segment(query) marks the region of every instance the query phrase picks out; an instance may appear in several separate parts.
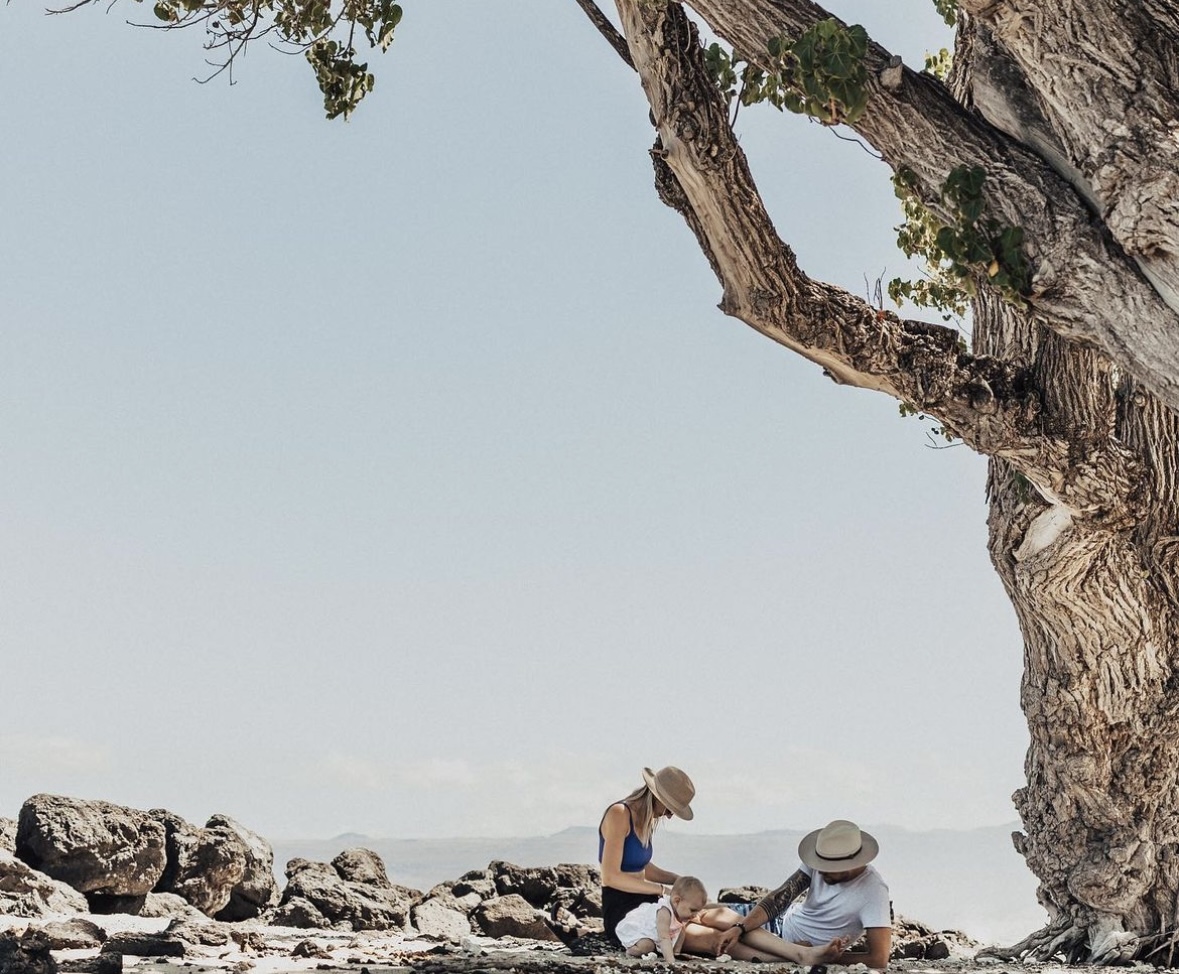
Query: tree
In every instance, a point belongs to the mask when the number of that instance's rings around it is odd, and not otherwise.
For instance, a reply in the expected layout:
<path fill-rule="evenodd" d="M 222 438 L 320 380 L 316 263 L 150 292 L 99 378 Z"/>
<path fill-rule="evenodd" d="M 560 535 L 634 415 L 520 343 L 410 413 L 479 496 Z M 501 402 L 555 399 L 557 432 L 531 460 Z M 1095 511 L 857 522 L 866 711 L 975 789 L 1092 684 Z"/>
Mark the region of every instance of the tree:
<path fill-rule="evenodd" d="M 1138 956 L 1173 960 L 1179 877 L 1179 812 L 1175 797 L 1179 720 L 1175 658 L 1179 633 L 1179 512 L 1176 499 L 1179 391 L 1179 241 L 1175 210 L 1174 69 L 1177 5 L 1163 0 L 1128 6 L 1099 3 L 1050 10 L 1009 0 L 941 0 L 959 27 L 953 69 L 946 82 L 910 69 L 806 0 L 691 0 L 693 12 L 736 53 L 706 48 L 680 3 L 617 0 L 621 36 L 589 0 L 577 0 L 642 81 L 658 136 L 652 154 L 658 193 L 688 224 L 723 287 L 722 310 L 819 365 L 837 382 L 881 391 L 942 422 L 943 428 L 989 458 L 990 553 L 1022 624 L 1026 667 L 1021 697 L 1031 733 L 1026 785 L 1015 797 L 1025 827 L 1016 842 L 1036 876 L 1053 922 L 1012 950 L 1108 962 Z M 805 275 L 771 223 L 732 127 L 731 99 L 768 100 L 853 129 L 892 167 L 917 223 L 912 236 L 970 298 L 973 321 L 971 350 L 953 328 L 903 318 Z M 353 43 L 361 33 L 380 48 L 391 42 L 402 8 L 385 0 L 358 0 L 338 9 L 323 0 L 160 0 L 155 13 L 168 24 L 206 23 L 210 44 L 229 64 L 244 44 L 266 34 L 307 50 L 331 115 L 347 115 L 373 85 Z"/>

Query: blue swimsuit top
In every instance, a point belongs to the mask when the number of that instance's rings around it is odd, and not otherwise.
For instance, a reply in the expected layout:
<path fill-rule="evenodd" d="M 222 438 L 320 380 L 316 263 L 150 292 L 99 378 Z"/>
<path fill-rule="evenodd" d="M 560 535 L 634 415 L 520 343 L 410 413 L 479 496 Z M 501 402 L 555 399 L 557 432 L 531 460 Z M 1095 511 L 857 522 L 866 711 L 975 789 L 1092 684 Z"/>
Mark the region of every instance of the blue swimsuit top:
<path fill-rule="evenodd" d="M 631 821 L 631 828 L 624 841 L 621 868 L 623 872 L 641 872 L 652 858 L 653 852 L 650 844 L 645 845 L 641 843 L 634 829 L 633 815 L 629 806 L 625 806 Z M 599 824 L 599 841 L 598 860 L 601 864 L 604 847 L 604 837 Z"/>

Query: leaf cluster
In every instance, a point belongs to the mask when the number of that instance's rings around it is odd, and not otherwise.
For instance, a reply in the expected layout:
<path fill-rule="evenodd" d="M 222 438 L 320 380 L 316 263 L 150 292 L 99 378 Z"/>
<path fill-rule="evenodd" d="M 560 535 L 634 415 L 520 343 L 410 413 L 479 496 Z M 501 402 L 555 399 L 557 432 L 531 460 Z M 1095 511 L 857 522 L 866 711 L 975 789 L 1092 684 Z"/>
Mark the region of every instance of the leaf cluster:
<path fill-rule="evenodd" d="M 777 108 L 808 115 L 826 125 L 855 122 L 863 113 L 868 103 L 868 73 L 864 61 L 868 46 L 868 35 L 861 25 L 846 27 L 832 17 L 814 25 L 793 41 L 784 36 L 771 39 L 767 46 L 769 71 L 754 65 L 736 54 L 731 55 L 717 44 L 711 44 L 705 53 L 705 63 L 714 81 L 730 102 L 735 98 L 744 106 L 767 102 Z"/>
<path fill-rule="evenodd" d="M 913 192 L 913 173 L 902 168 L 892 178 L 906 220 L 898 229 L 897 246 L 908 256 L 919 256 L 925 259 L 928 277 L 921 281 L 892 280 L 887 288 L 890 296 L 898 305 L 909 299 L 915 305 L 936 308 L 951 315 L 964 315 L 968 298 L 974 294 L 976 275 L 990 282 L 1008 301 L 1022 301 L 1031 290 L 1031 268 L 1023 249 L 1024 229 L 1003 225 L 984 215 L 985 203 L 983 192 L 987 174 L 982 167 L 959 166 L 952 170 L 942 187 L 941 198 L 952 221 L 942 222 L 918 200 Z"/>
<path fill-rule="evenodd" d="M 327 118 L 348 117 L 375 83 L 366 63 L 359 62 L 356 44 L 359 35 L 366 39 L 370 49 L 388 50 L 403 15 L 402 7 L 394 0 L 154 0 L 154 15 L 168 27 L 185 27 L 203 23 L 207 34 L 206 49 L 217 54 L 215 74 L 228 68 L 247 43 L 265 36 L 277 47 L 303 53 L 312 68 L 324 97 Z"/>
<path fill-rule="evenodd" d="M 957 0 L 933 0 L 933 4 L 936 10 L 946 24 L 951 27 L 955 26 L 956 22 L 958 5 Z"/>
<path fill-rule="evenodd" d="M 926 52 L 923 70 L 944 83 L 949 76 L 953 63 L 953 53 L 946 48 L 942 48 L 935 54 Z"/>

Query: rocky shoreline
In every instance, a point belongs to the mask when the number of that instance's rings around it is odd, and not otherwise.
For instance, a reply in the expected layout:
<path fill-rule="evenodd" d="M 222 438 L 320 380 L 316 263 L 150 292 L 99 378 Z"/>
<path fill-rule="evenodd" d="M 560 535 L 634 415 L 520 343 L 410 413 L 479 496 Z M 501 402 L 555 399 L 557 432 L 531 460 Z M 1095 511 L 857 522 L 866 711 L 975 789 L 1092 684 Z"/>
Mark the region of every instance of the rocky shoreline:
<path fill-rule="evenodd" d="M 17 819 L 0 819 L 0 974 L 117 974 L 121 971 L 232 971 L 236 974 L 335 969 L 463 974 L 477 970 L 594 972 L 652 965 L 612 951 L 601 936 L 601 900 L 597 868 L 585 864 L 527 867 L 499 860 L 423 891 L 392 883 L 378 854 L 363 848 L 346 849 L 328 863 L 295 858 L 285 866 L 285 886 L 278 888 L 270 843 L 227 816 L 217 814 L 198 827 L 163 809 L 137 810 L 105 802 L 38 794 L 25 802 Z M 893 929 L 896 964 L 960 964 L 973 955 L 978 946 L 959 932 L 933 930 L 900 918 Z M 723 891 L 722 900 L 755 900 L 763 891 L 747 888 Z M 694 968 L 721 966 L 716 959 L 696 958 L 682 962 Z"/>

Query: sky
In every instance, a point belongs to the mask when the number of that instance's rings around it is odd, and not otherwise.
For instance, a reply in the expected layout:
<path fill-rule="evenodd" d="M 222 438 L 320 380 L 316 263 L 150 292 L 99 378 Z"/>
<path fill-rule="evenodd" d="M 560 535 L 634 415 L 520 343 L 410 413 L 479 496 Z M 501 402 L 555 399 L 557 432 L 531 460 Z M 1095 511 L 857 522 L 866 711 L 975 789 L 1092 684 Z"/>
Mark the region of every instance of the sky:
<path fill-rule="evenodd" d="M 541 835 L 596 822 L 606 804 L 638 786 L 643 766 L 681 765 L 697 784 L 695 831 L 705 834 L 816 827 L 837 816 L 913 830 L 1010 823 L 1028 736 L 1018 705 L 1022 642 L 985 548 L 984 460 L 962 447 L 934 450 L 924 425 L 881 396 L 837 387 L 817 369 L 717 311 L 721 290 L 680 218 L 656 199 L 648 153 L 653 135 L 639 85 L 572 0 L 410 2 L 390 53 L 373 57 L 377 87 L 349 122 L 327 122 L 307 64 L 261 45 L 209 84 L 199 33 L 133 29 L 151 8 L 121 0 L 51 17 L 29 2 L 0 8 L 0 553 L 0 649 L 6 686 L 0 714 L 0 816 L 15 817 L 28 795 L 50 792 L 174 811 L 195 822 L 223 812 L 268 837 Z M 737 128 L 774 219 L 809 274 L 862 293 L 906 268 L 893 243 L 900 213 L 882 163 L 824 128 L 768 108 L 742 111 Z M 951 39 L 928 0 L 831 4 L 912 65 Z"/>

